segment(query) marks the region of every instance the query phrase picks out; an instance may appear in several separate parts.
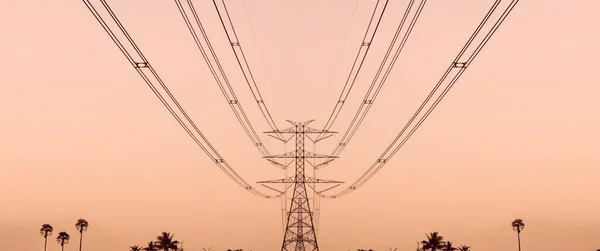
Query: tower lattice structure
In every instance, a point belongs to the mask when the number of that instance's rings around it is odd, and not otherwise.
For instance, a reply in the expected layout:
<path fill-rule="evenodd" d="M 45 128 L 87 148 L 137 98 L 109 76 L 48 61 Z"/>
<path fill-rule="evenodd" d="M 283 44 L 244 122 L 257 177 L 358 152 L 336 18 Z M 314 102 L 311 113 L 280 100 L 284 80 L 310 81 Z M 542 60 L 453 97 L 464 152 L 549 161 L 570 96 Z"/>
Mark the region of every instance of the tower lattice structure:
<path fill-rule="evenodd" d="M 305 143 L 306 139 L 314 142 L 311 134 L 331 136 L 334 132 L 326 130 L 319 130 L 306 126 L 313 121 L 297 122 L 286 120 L 293 125 L 287 129 L 265 132 L 276 134 L 292 134 L 287 140 L 295 139 L 295 150 L 283 154 L 267 156 L 265 158 L 277 165 L 281 165 L 286 167 L 295 162 L 295 175 L 284 179 L 271 180 L 258 182 L 264 185 L 266 183 L 282 183 L 291 184 L 281 193 L 286 193 L 289 188 L 293 187 L 291 202 L 288 210 L 283 242 L 281 250 L 284 251 L 318 251 L 319 249 L 315 229 L 313 223 L 313 212 L 310 206 L 307 188 L 316 189 L 309 184 L 326 183 L 333 184 L 342 182 L 329 180 L 317 179 L 313 177 L 306 176 L 305 168 L 307 163 L 316 169 L 319 166 L 328 164 L 337 157 L 333 156 L 317 154 L 305 150 Z M 274 159 L 292 159 L 286 164 L 282 164 Z M 307 161 L 305 159 L 321 159 L 321 163 Z"/>

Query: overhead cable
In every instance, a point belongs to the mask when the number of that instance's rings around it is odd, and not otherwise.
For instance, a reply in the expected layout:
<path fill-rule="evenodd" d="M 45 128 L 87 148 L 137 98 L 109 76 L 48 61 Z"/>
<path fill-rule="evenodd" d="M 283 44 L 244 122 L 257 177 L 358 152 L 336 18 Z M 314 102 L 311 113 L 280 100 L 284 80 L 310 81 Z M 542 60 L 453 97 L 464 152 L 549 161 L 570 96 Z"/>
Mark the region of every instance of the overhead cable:
<path fill-rule="evenodd" d="M 496 1 L 454 60 L 430 93 L 408 122 L 389 146 L 371 166 L 368 170 L 361 175 L 358 179 L 345 189 L 332 195 L 327 195 L 321 194 L 321 197 L 328 198 L 339 198 L 357 190 L 361 186 L 376 174 L 404 145 L 422 124 L 441 101 L 487 43 L 492 36 L 517 4 L 519 0 L 512 0 L 496 21 L 471 53 L 465 53 L 473 48 L 471 46 L 474 40 L 480 37 L 481 31 L 490 18 L 495 12 L 498 6 L 502 0 L 496 0 Z M 444 83 L 445 87 L 439 94 L 435 100 L 422 116 L 418 120 L 409 131 L 408 129 L 421 113 L 421 112 Z M 445 81 L 450 78 L 450 81 Z"/>
<path fill-rule="evenodd" d="M 273 119 L 261 94 L 253 74 L 247 60 L 239 40 L 234 26 L 225 3 L 224 0 L 221 0 L 221 4 L 223 9 L 217 4 L 217 0 L 212 0 L 223 28 L 226 34 L 233 52 L 247 84 L 250 89 L 255 101 L 257 104 L 266 122 L 273 131 L 279 131 Z M 285 139 L 281 134 L 277 134 L 278 139 Z"/>
<path fill-rule="evenodd" d="M 351 122 L 339 142 L 330 155 L 335 156 L 339 156 L 343 150 L 348 144 L 362 123 L 381 90 L 407 42 L 426 4 L 427 0 L 421 0 L 416 9 L 406 29 L 404 29 L 409 15 L 415 6 L 415 0 L 411 0 L 408 5 L 394 36 L 370 86 L 365 95 Z M 402 38 L 391 59 L 388 60 L 402 32 L 404 31 Z M 384 73 L 383 70 L 388 61 L 390 61 Z"/>
<path fill-rule="evenodd" d="M 324 131 L 328 131 L 336 120 L 344 105 L 354 85 L 354 84 L 367 56 L 384 14 L 389 0 L 378 0 L 373 12 L 356 56 L 341 93 L 323 129 Z M 324 134 L 320 134 L 316 139 L 316 142 L 324 138 Z"/>
<path fill-rule="evenodd" d="M 175 0 L 178 9 L 185 22 L 187 27 L 204 59 L 221 91 L 226 101 L 229 105 L 240 124 L 254 145 L 263 156 L 269 156 L 270 154 L 268 150 L 261 140 L 245 112 L 239 100 L 236 95 L 234 90 L 220 62 L 204 28 L 197 12 L 191 0 L 186 0 L 188 12 L 180 0 Z M 201 38 L 195 28 L 197 27 L 202 36 Z M 190 18 L 189 12 L 194 19 L 194 23 Z M 210 54 L 210 58 L 205 48 L 206 46 Z"/>
<path fill-rule="evenodd" d="M 249 192 L 257 196 L 264 198 L 277 198 L 281 195 L 268 195 L 254 188 L 239 175 L 225 160 L 216 150 L 202 133 L 171 92 L 153 67 L 129 34 L 105 0 L 100 0 L 103 6 L 120 32 L 126 39 L 125 45 L 113 31 L 99 12 L 89 0 L 83 0 L 87 7 L 120 50 L 144 81 L 185 131 L 219 168 L 235 182 Z M 167 94 L 167 98 L 158 90 L 162 88 L 162 92 Z M 125 47 L 133 48 L 133 52 L 132 50 Z M 155 85 L 156 81 L 160 86 Z M 172 104 L 177 108 L 175 109 Z"/>

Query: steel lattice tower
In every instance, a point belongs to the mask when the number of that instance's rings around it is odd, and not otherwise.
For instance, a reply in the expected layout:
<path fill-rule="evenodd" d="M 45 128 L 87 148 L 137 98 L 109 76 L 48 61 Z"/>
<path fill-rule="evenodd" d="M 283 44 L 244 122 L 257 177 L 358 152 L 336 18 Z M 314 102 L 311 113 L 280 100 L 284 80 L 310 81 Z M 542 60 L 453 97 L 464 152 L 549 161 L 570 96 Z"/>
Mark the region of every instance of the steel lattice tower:
<path fill-rule="evenodd" d="M 289 183 L 294 185 L 290 207 L 287 213 L 287 218 L 282 247 L 281 251 L 318 251 L 319 249 L 313 222 L 313 213 L 310 206 L 308 197 L 307 186 L 314 190 L 309 184 L 324 183 L 344 183 L 336 181 L 317 179 L 313 177 L 309 177 L 305 175 L 305 164 L 308 163 L 315 168 L 321 165 L 325 165 L 332 161 L 337 157 L 313 153 L 305 150 L 305 140 L 308 139 L 315 142 L 308 134 L 325 134 L 331 136 L 334 132 L 323 130 L 317 130 L 306 126 L 314 120 L 303 122 L 295 122 L 287 120 L 293 126 L 286 129 L 275 131 L 270 131 L 265 133 L 284 134 L 293 134 L 286 140 L 290 140 L 295 137 L 295 151 L 290 152 L 278 155 L 266 156 L 267 159 L 275 164 L 287 167 L 295 161 L 295 175 L 284 179 L 262 181 L 257 183 Z M 317 165 L 305 160 L 308 158 L 318 158 L 325 160 Z M 277 158 L 292 159 L 288 164 L 281 164 L 273 159 Z M 291 185 L 281 192 L 285 194 Z M 326 189 L 327 191 L 333 187 Z"/>

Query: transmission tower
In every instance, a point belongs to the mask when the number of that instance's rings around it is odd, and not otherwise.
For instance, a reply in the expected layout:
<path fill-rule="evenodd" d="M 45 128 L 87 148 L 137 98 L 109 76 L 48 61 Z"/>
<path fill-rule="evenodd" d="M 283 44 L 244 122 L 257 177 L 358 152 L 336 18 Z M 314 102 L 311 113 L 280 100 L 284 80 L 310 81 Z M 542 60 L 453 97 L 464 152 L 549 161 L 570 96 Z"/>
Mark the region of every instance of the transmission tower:
<path fill-rule="evenodd" d="M 295 162 L 295 175 L 284 179 L 271 180 L 258 182 L 264 186 L 274 190 L 277 190 L 263 184 L 268 183 L 276 183 L 293 184 L 287 187 L 280 193 L 285 193 L 293 185 L 294 187 L 290 206 L 287 212 L 287 218 L 282 247 L 281 251 L 303 251 L 308 250 L 315 251 L 319 251 L 315 230 L 313 223 L 313 213 L 310 206 L 307 189 L 307 186 L 314 190 L 316 189 L 309 184 L 323 183 L 339 184 L 321 191 L 315 191 L 319 193 L 333 188 L 344 182 L 318 179 L 305 175 L 305 164 L 308 163 L 315 168 L 321 165 L 326 165 L 338 157 L 335 156 L 323 155 L 305 151 L 305 140 L 315 141 L 308 135 L 313 134 L 319 135 L 324 134 L 333 135 L 334 132 L 326 130 L 317 130 L 307 126 L 312 120 L 304 122 L 295 122 L 286 120 L 293 125 L 287 129 L 265 132 L 275 134 L 292 134 L 287 140 L 294 138 L 296 146 L 294 151 L 278 155 L 266 156 L 269 161 L 286 167 Z M 275 160 L 279 158 L 284 159 L 293 159 L 286 164 L 282 164 Z M 321 163 L 307 161 L 305 159 L 322 159 Z"/>

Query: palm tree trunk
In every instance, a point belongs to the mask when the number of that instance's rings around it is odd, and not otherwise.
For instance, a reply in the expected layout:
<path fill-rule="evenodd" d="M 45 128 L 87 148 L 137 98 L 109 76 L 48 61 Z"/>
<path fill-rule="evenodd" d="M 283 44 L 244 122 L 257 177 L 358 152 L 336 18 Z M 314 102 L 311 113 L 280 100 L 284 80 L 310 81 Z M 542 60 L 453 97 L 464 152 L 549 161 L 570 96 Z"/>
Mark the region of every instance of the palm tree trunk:
<path fill-rule="evenodd" d="M 520 236 L 520 231 L 518 231 L 518 245 L 519 251 L 521 251 Z"/>
<path fill-rule="evenodd" d="M 45 236 L 45 240 L 44 251 L 46 251 L 47 245 L 47 236 Z"/>
<path fill-rule="evenodd" d="M 63 251 L 64 251 L 64 244 L 65 243 L 61 244 L 62 250 Z"/>
<path fill-rule="evenodd" d="M 80 231 L 80 242 L 79 251 L 83 250 L 82 249 L 82 231 Z"/>

